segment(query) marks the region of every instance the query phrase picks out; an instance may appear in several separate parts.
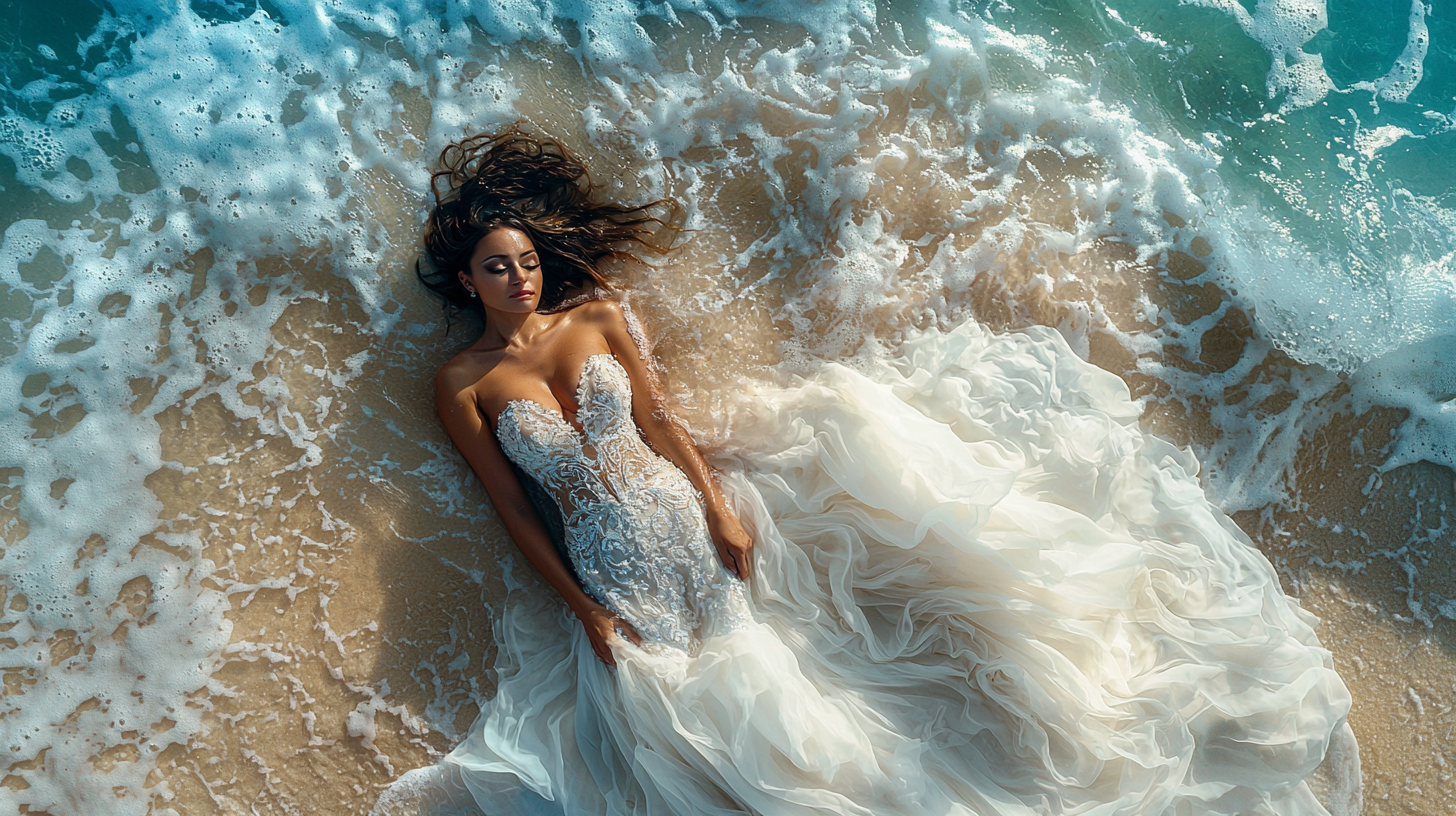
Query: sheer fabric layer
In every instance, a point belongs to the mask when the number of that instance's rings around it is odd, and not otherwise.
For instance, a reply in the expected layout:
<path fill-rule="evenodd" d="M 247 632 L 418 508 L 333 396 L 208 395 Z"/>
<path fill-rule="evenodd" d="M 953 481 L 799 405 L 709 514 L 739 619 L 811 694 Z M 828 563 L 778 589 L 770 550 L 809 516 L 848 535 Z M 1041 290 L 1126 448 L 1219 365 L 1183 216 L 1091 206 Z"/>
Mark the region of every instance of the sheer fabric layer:
<path fill-rule="evenodd" d="M 708 532 L 699 493 L 678 469 L 645 445 L 633 420 L 631 382 L 623 368 L 610 353 L 589 356 L 582 370 L 576 396 L 580 431 L 558 413 L 528 399 L 509 402 L 498 419 L 498 436 L 506 454 L 552 495 L 562 515 L 566 549 L 576 575 L 588 593 L 626 619 L 651 646 L 693 650 L 701 637 L 739 627 L 749 620 L 743 590 L 718 563 Z"/>
<path fill-rule="evenodd" d="M 498 623 L 498 693 L 444 767 L 488 814 L 771 814 L 1323 814 L 1304 782 L 1343 725 L 1350 698 L 1313 634 L 1314 619 L 1283 594 L 1268 562 L 1201 493 L 1192 456 L 1138 430 L 1136 409 L 1119 379 L 1082 362 L 1052 330 L 993 337 L 968 324 L 951 333 L 928 333 L 868 374 L 831 364 L 799 386 L 744 396 L 734 419 L 734 447 L 723 460 L 726 486 L 758 544 L 757 572 L 747 593 L 752 615 L 669 647 L 618 645 L 615 671 L 597 662 L 579 626 L 539 585 L 514 591 Z M 635 530 L 629 544 L 644 551 L 712 548 L 685 522 L 664 527 L 661 539 Z"/>

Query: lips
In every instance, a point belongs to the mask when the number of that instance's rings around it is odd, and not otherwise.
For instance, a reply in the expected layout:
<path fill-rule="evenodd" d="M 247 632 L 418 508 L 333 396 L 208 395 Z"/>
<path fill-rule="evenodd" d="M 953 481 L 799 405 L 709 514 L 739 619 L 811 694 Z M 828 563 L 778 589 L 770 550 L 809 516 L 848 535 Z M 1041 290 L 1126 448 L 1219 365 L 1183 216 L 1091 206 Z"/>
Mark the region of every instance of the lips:
<path fill-rule="evenodd" d="M 523 300 L 528 299 L 535 294 L 533 290 L 522 290 L 510 296 L 510 299 Z"/>

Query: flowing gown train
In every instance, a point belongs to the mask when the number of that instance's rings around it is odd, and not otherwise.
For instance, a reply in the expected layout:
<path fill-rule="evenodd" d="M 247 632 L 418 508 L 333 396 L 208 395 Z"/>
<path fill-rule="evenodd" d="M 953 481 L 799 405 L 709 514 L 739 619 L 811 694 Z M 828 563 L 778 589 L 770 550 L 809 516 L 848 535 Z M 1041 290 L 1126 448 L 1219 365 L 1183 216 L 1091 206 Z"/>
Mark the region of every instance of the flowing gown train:
<path fill-rule="evenodd" d="M 588 591 L 634 624 L 645 643 L 617 645 L 615 670 L 597 661 L 578 622 L 539 587 L 513 592 L 497 625 L 499 690 L 444 766 L 486 814 L 655 816 L 888 814 L 1323 814 L 1305 782 L 1344 725 L 1350 697 L 1313 633 L 1313 618 L 1283 593 L 1269 562 L 1202 492 L 1192 455 L 1138 429 L 1137 411 L 1120 379 L 1080 360 L 1054 330 L 992 335 L 969 323 L 949 333 L 930 331 L 869 373 L 831 363 L 798 385 L 743 396 L 733 417 L 733 449 L 722 455 L 725 487 L 757 544 L 756 573 L 745 587 L 718 564 L 696 492 L 680 472 L 644 445 L 630 416 L 630 380 L 611 354 L 587 361 L 579 393 L 581 431 L 536 403 L 513 401 L 500 417 L 498 433 L 506 454 L 543 484 L 562 510 L 569 556 Z"/>

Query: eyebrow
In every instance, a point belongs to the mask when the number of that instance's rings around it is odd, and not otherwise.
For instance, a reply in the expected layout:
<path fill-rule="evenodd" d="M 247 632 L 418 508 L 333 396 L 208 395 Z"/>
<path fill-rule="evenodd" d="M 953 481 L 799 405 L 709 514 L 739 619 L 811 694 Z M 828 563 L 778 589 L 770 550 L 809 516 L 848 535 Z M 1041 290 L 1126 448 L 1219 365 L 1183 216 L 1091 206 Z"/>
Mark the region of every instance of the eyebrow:
<path fill-rule="evenodd" d="M 482 259 L 482 263 L 484 263 L 497 258 L 504 259 L 509 259 L 509 254 L 495 254 Z M 533 249 L 518 256 L 523 258 L 529 255 L 538 255 L 537 251 Z"/>

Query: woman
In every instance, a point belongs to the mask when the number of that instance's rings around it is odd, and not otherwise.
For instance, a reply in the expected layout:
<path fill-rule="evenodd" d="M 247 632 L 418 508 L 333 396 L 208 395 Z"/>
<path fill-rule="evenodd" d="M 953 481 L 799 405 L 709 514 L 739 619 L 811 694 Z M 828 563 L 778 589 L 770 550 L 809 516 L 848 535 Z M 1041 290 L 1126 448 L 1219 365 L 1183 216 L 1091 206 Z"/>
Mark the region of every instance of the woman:
<path fill-rule="evenodd" d="M 438 408 L 449 433 L 482 481 L 513 540 L 581 622 L 595 654 L 609 666 L 615 663 L 609 642 L 618 631 L 640 644 L 634 623 L 654 629 L 652 641 L 685 637 L 684 630 L 665 633 L 662 613 L 675 613 L 672 626 L 683 626 L 698 610 L 664 610 L 659 604 L 680 600 L 676 594 L 654 595 L 660 563 L 640 560 L 626 539 L 668 524 L 694 545 L 710 540 L 726 568 L 741 580 L 749 575 L 752 544 L 691 440 L 655 397 L 646 358 L 639 352 L 619 304 L 600 299 L 550 314 L 540 313 L 543 305 L 559 307 L 569 288 L 602 281 L 596 264 L 623 240 L 648 241 L 641 227 L 652 220 L 644 211 L 591 203 L 577 179 L 586 179 L 585 168 L 555 143 L 534 141 L 517 130 L 453 145 L 441 161 L 451 168 L 435 178 L 460 179 L 456 196 L 438 205 L 424 239 L 436 266 L 455 275 L 436 291 L 478 302 L 487 320 L 481 338 L 442 367 L 436 379 Z M 567 518 L 574 565 L 564 564 L 501 447 L 509 441 L 514 462 L 550 488 Z M 689 582 L 688 603 L 707 603 L 700 593 L 718 594 L 742 614 L 742 591 L 710 564 L 693 562 L 680 577 Z M 580 437 L 598 464 L 559 461 L 558 432 Z M 590 478 L 595 495 L 586 495 L 572 477 Z M 522 176 L 514 185 L 497 174 L 508 168 Z M 670 465 L 641 445 L 637 429 Z M 590 433 L 582 427 L 584 408 L 594 422 Z M 628 493 L 626 479 L 641 481 Z M 548 282 L 545 264 L 555 267 Z"/>
<path fill-rule="evenodd" d="M 717 478 L 661 401 L 643 336 L 621 304 L 572 294 L 606 287 L 599 264 L 633 244 L 657 252 L 649 209 L 594 201 L 584 165 L 557 143 L 510 129 L 465 140 L 445 150 L 425 242 L 434 272 L 420 277 L 454 307 L 482 309 L 483 336 L 439 371 L 438 406 L 447 430 L 482 482 L 512 538 L 561 602 L 520 582 L 498 623 L 498 691 L 445 765 L 486 813 L 621 814 L 1324 813 L 1304 783 L 1343 726 L 1349 698 L 1314 636 L 1311 618 L 1283 595 L 1268 563 L 1200 492 L 1191 456 L 1141 432 L 1121 381 L 1078 360 L 1054 331 L 990 337 L 971 324 L 946 334 L 930 331 L 868 375 L 830 364 L 798 386 L 743 398 L 733 466 Z M 527 494 L 534 479 L 552 501 L 534 505 Z M 565 556 L 547 530 L 560 516 Z"/>

